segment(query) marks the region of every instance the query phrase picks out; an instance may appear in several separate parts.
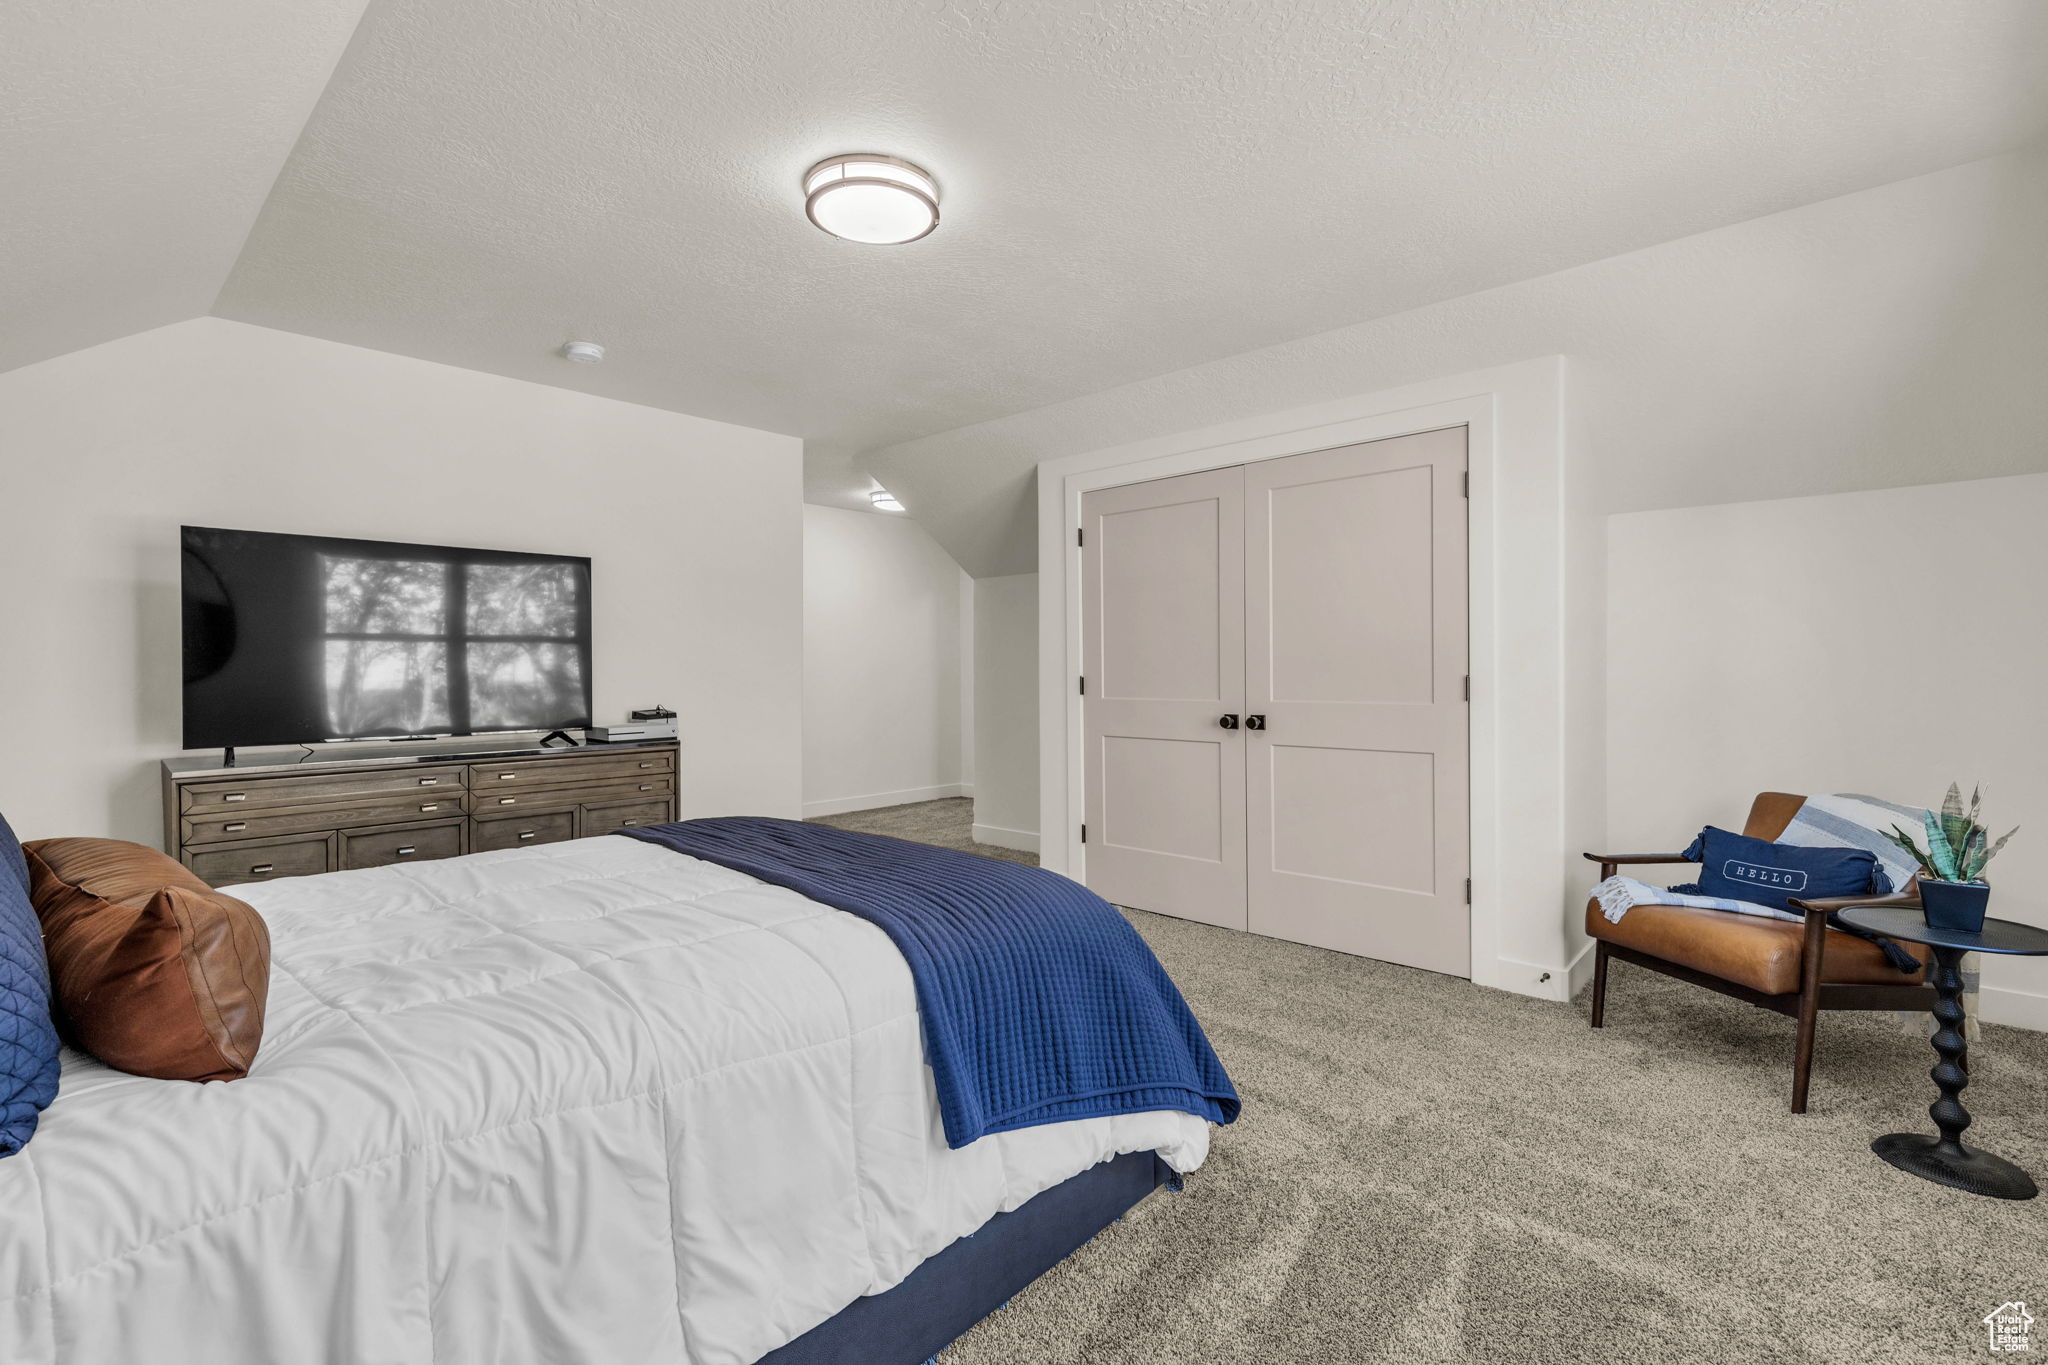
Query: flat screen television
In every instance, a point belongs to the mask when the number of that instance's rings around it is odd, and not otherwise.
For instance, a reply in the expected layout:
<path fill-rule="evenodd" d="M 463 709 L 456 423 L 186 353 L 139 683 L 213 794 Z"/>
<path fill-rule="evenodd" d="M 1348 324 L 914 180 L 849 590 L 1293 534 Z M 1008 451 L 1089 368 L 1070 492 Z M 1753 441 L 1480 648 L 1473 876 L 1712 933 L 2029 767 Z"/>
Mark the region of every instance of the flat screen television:
<path fill-rule="evenodd" d="M 183 739 L 187 749 L 308 743 L 330 740 L 565 729 L 589 725 L 591 716 L 591 561 L 587 558 L 185 526 L 182 533 Z"/>

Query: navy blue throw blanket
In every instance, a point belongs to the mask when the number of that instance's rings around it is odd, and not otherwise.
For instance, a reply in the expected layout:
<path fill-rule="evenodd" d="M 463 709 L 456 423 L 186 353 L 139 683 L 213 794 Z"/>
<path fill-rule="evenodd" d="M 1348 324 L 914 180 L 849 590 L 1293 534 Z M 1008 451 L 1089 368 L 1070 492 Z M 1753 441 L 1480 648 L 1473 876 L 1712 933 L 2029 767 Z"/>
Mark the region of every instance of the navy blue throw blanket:
<path fill-rule="evenodd" d="M 1174 1108 L 1227 1124 L 1239 1114 L 1239 1097 L 1179 991 L 1138 934 L 1116 909 L 1074 881 L 1036 868 L 879 836 L 770 818 L 731 817 L 618 831 L 744 873 L 867 920 L 886 931 L 911 968 L 948 1146 L 959 1149 L 987 1134 L 1088 1117 Z"/>

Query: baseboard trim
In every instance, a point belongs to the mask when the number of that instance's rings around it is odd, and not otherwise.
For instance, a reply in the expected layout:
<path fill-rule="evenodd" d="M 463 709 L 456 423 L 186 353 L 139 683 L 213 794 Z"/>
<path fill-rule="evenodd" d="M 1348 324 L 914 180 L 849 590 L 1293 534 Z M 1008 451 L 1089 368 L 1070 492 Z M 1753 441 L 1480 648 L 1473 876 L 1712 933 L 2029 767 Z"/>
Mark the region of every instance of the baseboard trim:
<path fill-rule="evenodd" d="M 972 838 L 976 842 L 1018 851 L 1037 853 L 1040 849 L 1040 835 L 1034 831 L 1027 831 L 977 823 L 972 826 Z"/>
<path fill-rule="evenodd" d="M 1568 966 L 1564 967 L 1528 962 L 1503 956 L 1494 959 L 1489 969 L 1475 962 L 1474 984 L 1556 1002 L 1569 1001 L 1590 977 L 1593 963 L 1592 945 L 1589 941 Z"/>
<path fill-rule="evenodd" d="M 802 808 L 803 819 L 910 804 L 933 800 L 970 796 L 973 788 L 964 784 L 955 783 L 943 785 L 805 802 Z"/>
<path fill-rule="evenodd" d="M 2048 1032 L 2048 995 L 2004 987 L 1986 986 L 1981 988 L 1979 996 L 1979 1018 L 1983 1022 Z"/>
<path fill-rule="evenodd" d="M 1579 993 L 1591 983 L 1597 963 L 1596 941 L 1588 937 L 1573 959 L 1567 973 L 1569 985 L 1566 999 L 1576 999 Z"/>

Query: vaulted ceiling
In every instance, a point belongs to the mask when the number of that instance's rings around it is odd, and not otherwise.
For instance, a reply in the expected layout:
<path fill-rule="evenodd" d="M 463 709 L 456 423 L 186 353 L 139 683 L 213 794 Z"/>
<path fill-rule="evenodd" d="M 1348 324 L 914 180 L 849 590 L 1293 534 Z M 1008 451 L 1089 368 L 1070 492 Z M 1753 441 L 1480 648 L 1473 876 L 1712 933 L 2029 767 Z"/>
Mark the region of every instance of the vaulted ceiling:
<path fill-rule="evenodd" d="M 1095 0 L 1042 4 L 969 0 L 300 0 L 286 7 L 252 0 L 20 0 L 0 11 L 1 369 L 204 313 L 804 436 L 814 501 L 861 502 L 870 451 L 1984 156 L 2037 138 L 2048 122 L 2048 7 L 2035 0 L 1822 0 L 1758 5 L 1714 0 Z M 818 158 L 863 149 L 913 158 L 940 178 L 945 220 L 934 236 L 904 248 L 863 247 L 821 235 L 802 216 L 797 179 Z M 603 367 L 571 367 L 555 353 L 569 336 L 609 345 Z"/>
<path fill-rule="evenodd" d="M 362 16 L 365 0 L 195 0 L 191 3 L 151 3 L 147 0 L 9 0 L 0 6 L 0 371 L 210 312 L 292 148 Z"/>

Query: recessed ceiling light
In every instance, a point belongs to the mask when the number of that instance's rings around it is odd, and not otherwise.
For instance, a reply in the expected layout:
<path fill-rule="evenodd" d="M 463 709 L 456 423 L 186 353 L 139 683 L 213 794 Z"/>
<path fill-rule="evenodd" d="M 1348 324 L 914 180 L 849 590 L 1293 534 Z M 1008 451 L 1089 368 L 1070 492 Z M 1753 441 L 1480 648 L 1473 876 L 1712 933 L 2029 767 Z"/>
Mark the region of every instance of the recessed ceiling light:
<path fill-rule="evenodd" d="M 812 167 L 803 178 L 806 212 L 812 222 L 826 232 L 845 239 L 868 244 L 899 244 L 917 240 L 933 231 L 939 223 L 938 189 L 933 176 L 908 161 L 877 154 L 851 154 L 832 157 Z"/>
<path fill-rule="evenodd" d="M 871 504 L 878 510 L 890 512 L 901 512 L 906 510 L 905 506 L 891 493 L 883 489 L 878 489 L 870 494 Z"/>
<path fill-rule="evenodd" d="M 562 348 L 562 353 L 565 358 L 575 363 L 595 365 L 602 362 L 605 355 L 605 347 L 597 343 L 579 340 L 572 340 L 565 343 Z"/>

